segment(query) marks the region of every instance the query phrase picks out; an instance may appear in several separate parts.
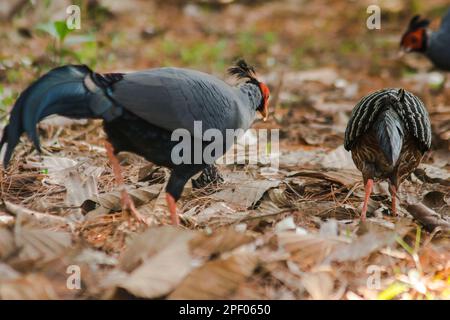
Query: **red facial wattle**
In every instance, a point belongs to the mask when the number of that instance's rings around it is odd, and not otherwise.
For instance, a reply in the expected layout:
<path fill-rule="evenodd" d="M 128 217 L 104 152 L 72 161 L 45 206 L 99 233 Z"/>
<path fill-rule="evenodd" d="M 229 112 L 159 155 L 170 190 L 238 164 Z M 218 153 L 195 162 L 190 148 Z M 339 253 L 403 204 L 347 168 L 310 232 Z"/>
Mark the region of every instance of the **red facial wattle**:
<path fill-rule="evenodd" d="M 268 116 L 268 100 L 270 95 L 270 91 L 269 89 L 264 83 L 260 82 L 259 85 L 261 91 L 263 96 L 264 101 L 263 104 L 263 108 L 260 110 L 259 111 L 263 117 L 264 121 L 266 121 Z"/>
<path fill-rule="evenodd" d="M 410 32 L 406 34 L 402 41 L 401 45 L 404 50 L 409 51 L 418 51 L 422 49 L 423 44 L 423 40 L 425 29 L 421 28 Z"/>

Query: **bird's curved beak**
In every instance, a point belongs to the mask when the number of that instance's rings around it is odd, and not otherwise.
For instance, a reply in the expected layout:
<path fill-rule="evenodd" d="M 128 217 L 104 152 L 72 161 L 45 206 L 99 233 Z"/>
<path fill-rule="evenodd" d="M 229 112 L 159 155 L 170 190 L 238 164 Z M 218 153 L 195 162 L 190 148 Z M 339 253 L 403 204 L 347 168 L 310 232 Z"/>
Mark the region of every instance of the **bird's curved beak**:
<path fill-rule="evenodd" d="M 268 104 L 269 103 L 265 102 L 263 109 L 259 110 L 259 111 L 263 118 L 263 121 L 266 121 L 268 117 Z"/>
<path fill-rule="evenodd" d="M 410 53 L 412 50 L 412 49 L 407 47 L 401 46 L 400 49 L 397 54 L 397 58 L 399 58 L 403 57 L 406 53 Z"/>

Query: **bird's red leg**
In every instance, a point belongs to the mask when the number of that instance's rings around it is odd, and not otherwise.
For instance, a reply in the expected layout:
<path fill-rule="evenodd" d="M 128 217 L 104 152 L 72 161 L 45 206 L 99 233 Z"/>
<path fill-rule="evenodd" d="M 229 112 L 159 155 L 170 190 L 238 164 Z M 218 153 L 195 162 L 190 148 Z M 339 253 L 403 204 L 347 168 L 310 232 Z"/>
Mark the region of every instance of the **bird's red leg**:
<path fill-rule="evenodd" d="M 105 141 L 105 146 L 107 153 L 107 155 L 110 161 L 113 171 L 115 177 L 116 183 L 121 189 L 121 203 L 122 209 L 127 211 L 131 213 L 136 219 L 138 221 L 142 223 L 147 224 L 145 219 L 137 210 L 132 199 L 125 189 L 124 181 L 121 169 L 120 164 L 117 158 L 114 154 L 114 149 L 112 145 L 107 141 Z"/>
<path fill-rule="evenodd" d="M 171 216 L 171 220 L 173 225 L 179 225 L 179 218 L 177 212 L 176 201 L 172 195 L 168 193 L 166 193 L 166 199 L 167 203 Z"/>
<path fill-rule="evenodd" d="M 397 208 L 396 203 L 397 197 L 396 199 L 397 187 L 395 185 L 391 185 L 391 189 L 392 207 L 392 212 L 393 216 L 397 216 Z"/>
<path fill-rule="evenodd" d="M 361 221 L 365 223 L 367 210 L 368 208 L 368 202 L 372 191 L 373 183 L 373 179 L 368 179 L 365 186 L 365 195 L 364 202 L 361 215 Z"/>

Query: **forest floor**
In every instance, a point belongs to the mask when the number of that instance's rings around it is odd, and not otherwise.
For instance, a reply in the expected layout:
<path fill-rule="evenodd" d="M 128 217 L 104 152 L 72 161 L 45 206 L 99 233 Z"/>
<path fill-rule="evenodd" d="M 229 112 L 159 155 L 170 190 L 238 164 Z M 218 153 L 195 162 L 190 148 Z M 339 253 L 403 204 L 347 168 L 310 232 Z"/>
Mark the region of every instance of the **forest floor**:
<path fill-rule="evenodd" d="M 48 7 L 26 5 L 8 18 L 11 7 L 0 7 L 0 103 L 2 127 L 17 96 L 32 80 L 56 65 L 68 63 L 85 63 L 99 72 L 128 71 L 169 65 L 202 70 L 227 79 L 226 68 L 240 56 L 255 66 L 259 75 L 272 88 L 271 114 L 267 122 L 255 121 L 254 128 L 280 129 L 279 169 L 276 174 L 266 175 L 266 164 L 218 165 L 225 180 L 221 185 L 195 190 L 189 181 L 177 206 L 181 215 L 181 227 L 171 227 L 163 191 L 169 172 L 129 153 L 119 154 L 128 190 L 150 225 L 146 228 L 121 211 L 119 197 L 103 143 L 105 136 L 100 121 L 73 121 L 54 116 L 40 123 L 42 154 L 38 154 L 27 139 L 17 147 L 10 168 L 1 171 L 0 244 L 0 299 L 93 299 L 135 298 L 200 299 L 450 299 L 450 293 L 450 83 L 441 85 L 442 74 L 435 71 L 425 58 L 415 55 L 398 58 L 399 40 L 411 16 L 418 11 L 433 20 L 432 29 L 437 27 L 447 1 L 380 1 L 382 12 L 381 30 L 367 30 L 366 25 L 368 2 L 328 1 L 258 1 L 253 6 L 244 2 L 193 1 L 186 5 L 181 1 L 132 1 L 83 1 L 81 27 L 63 39 L 44 31 L 65 16 L 66 1 L 48 1 Z M 359 220 L 364 193 L 361 174 L 354 166 L 350 154 L 343 149 L 343 136 L 351 110 L 361 97 L 383 87 L 403 87 L 422 98 L 430 114 L 433 132 L 433 146 L 419 167 L 402 185 L 399 192 L 398 216 L 391 216 L 391 200 L 386 182 L 376 184 L 369 206 L 368 221 L 362 225 Z M 78 270 L 81 275 L 79 287 L 77 280 Z"/>

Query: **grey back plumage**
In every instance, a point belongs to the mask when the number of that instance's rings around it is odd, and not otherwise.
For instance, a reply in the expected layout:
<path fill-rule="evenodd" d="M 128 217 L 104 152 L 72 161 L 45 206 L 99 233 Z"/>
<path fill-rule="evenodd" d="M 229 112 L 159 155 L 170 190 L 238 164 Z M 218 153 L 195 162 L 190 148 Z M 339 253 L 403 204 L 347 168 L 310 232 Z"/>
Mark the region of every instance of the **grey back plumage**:
<path fill-rule="evenodd" d="M 112 98 L 124 108 L 152 124 L 170 131 L 180 128 L 186 129 L 197 138 L 203 133 L 194 131 L 194 121 L 202 121 L 202 131 L 213 128 L 224 132 L 227 129 L 248 129 L 254 119 L 256 110 L 261 101 L 262 97 L 260 90 L 256 85 L 248 83 L 235 88 L 221 80 L 211 75 L 189 69 L 169 68 L 159 68 L 124 75 L 122 80 L 112 86 Z"/>
<path fill-rule="evenodd" d="M 433 63 L 436 67 L 442 70 L 450 71 L 450 8 L 442 19 L 439 29 L 435 31 L 430 34 L 425 54 Z"/>
<path fill-rule="evenodd" d="M 373 127 L 376 121 L 381 114 L 390 108 L 396 112 L 404 127 L 417 141 L 419 148 L 423 151 L 429 150 L 431 143 L 431 126 L 428 113 L 422 101 L 415 95 L 405 90 L 401 89 L 387 88 L 371 93 L 360 100 L 353 110 L 348 124 L 346 129 L 344 146 L 347 150 L 351 150 L 360 137 Z"/>

